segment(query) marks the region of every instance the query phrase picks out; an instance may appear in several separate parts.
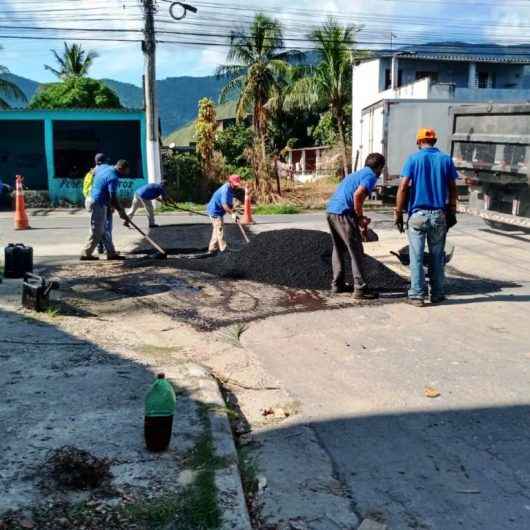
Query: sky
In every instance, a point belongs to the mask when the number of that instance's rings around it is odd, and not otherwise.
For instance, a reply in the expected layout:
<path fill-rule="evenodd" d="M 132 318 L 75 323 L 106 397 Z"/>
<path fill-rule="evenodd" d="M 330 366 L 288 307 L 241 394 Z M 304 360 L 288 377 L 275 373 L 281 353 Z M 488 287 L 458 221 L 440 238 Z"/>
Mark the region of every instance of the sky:
<path fill-rule="evenodd" d="M 225 62 L 229 32 L 244 27 L 257 11 L 262 10 L 281 21 L 285 26 L 286 44 L 303 49 L 310 46 L 304 35 L 307 31 L 330 15 L 336 16 L 340 22 L 363 26 L 357 37 L 367 47 L 389 47 L 391 32 L 394 45 L 438 41 L 495 42 L 505 44 L 525 43 L 525 36 L 530 34 L 530 2 L 526 0 L 421 0 L 311 0 L 262 0 L 258 2 L 250 0 L 186 0 L 198 8 L 197 14 L 189 14 L 184 21 L 173 21 L 169 14 L 170 0 L 158 0 L 157 23 L 158 39 L 177 41 L 170 44 L 160 43 L 157 49 L 157 78 L 211 75 L 218 65 Z M 139 42 L 114 42 L 84 41 L 80 37 L 140 40 L 142 23 L 140 0 L 0 0 L 0 65 L 7 66 L 12 73 L 43 82 L 54 81 L 54 76 L 43 68 L 45 63 L 53 65 L 52 48 L 59 50 L 64 46 L 62 40 L 38 40 L 10 39 L 5 36 L 69 37 L 67 42 L 81 42 L 85 48 L 96 50 L 99 54 L 90 73 L 94 78 L 109 78 L 140 85 L 143 68 L 143 59 Z M 22 27 L 53 28 L 45 30 L 23 29 Z"/>

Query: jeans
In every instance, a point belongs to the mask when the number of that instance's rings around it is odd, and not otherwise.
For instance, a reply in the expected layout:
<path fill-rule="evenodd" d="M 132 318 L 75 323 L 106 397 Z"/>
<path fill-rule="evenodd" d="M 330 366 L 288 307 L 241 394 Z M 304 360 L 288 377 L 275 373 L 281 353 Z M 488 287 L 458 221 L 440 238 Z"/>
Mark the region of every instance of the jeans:
<path fill-rule="evenodd" d="M 113 222 L 113 215 L 112 208 L 109 207 L 107 211 L 107 219 L 105 227 L 105 235 L 101 239 L 97 246 L 98 252 L 99 254 L 103 254 L 105 252 L 112 254 L 115 250 L 113 244 L 112 238 Z M 85 206 L 86 210 L 90 213 L 92 212 L 92 208 L 94 203 L 90 195 L 85 198 Z"/>
<path fill-rule="evenodd" d="M 112 229 L 112 215 L 109 211 L 111 206 L 102 206 L 96 203 L 92 204 L 91 217 L 91 235 L 83 250 L 83 255 L 87 256 L 91 256 L 100 241 L 103 241 L 108 257 L 117 254 L 112 241 L 113 240 L 109 240 L 109 228 Z"/>
<path fill-rule="evenodd" d="M 422 299 L 426 297 L 427 291 L 423 261 L 426 241 L 428 246 L 431 259 L 429 269 L 431 292 L 431 298 L 439 298 L 444 296 L 445 245 L 447 230 L 445 214 L 443 210 L 420 210 L 410 215 L 408 223 L 408 232 L 411 278 L 411 286 L 408 294 L 409 298 Z"/>
<path fill-rule="evenodd" d="M 366 288 L 366 282 L 364 278 L 363 265 L 363 256 L 364 254 L 360 231 L 358 226 L 356 217 L 352 214 L 345 214 L 341 215 L 331 214 L 327 214 L 327 219 L 333 244 L 332 265 L 333 276 L 332 281 L 332 287 L 340 288 L 344 286 L 344 265 L 348 255 L 350 259 L 355 289 L 362 289 Z"/>
<path fill-rule="evenodd" d="M 155 223 L 155 217 L 153 203 L 151 200 L 145 200 L 140 197 L 135 193 L 132 203 L 131 208 L 127 212 L 128 217 L 131 219 L 133 218 L 138 208 L 142 205 L 146 211 L 148 218 L 149 226 L 153 226 Z"/>

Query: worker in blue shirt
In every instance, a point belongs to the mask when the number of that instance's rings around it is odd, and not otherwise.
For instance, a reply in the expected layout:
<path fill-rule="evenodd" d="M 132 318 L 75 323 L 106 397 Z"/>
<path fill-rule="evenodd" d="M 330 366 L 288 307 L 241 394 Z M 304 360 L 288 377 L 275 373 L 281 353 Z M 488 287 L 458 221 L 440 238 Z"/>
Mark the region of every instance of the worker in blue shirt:
<path fill-rule="evenodd" d="M 366 159 L 364 168 L 345 177 L 329 201 L 327 207 L 327 217 L 333 244 L 332 265 L 333 275 L 331 289 L 332 294 L 352 291 L 345 283 L 344 263 L 347 253 L 351 260 L 352 273 L 354 282 L 353 290 L 355 299 L 374 299 L 378 297 L 378 293 L 367 286 L 363 271 L 363 249 L 361 231 L 367 228 L 370 220 L 363 215 L 363 203 L 372 191 L 385 165 L 385 157 L 378 153 L 371 153 Z"/>
<path fill-rule="evenodd" d="M 105 234 L 105 230 L 109 208 L 114 208 L 122 219 L 127 222 L 128 218 L 118 198 L 119 177 L 129 175 L 129 166 L 127 160 L 119 160 L 114 167 L 107 164 L 102 164 L 96 167 L 93 184 L 91 190 L 92 204 L 91 215 L 91 234 L 89 239 L 83 250 L 80 259 L 83 261 L 93 261 L 99 259 L 92 254 Z M 116 250 L 112 242 L 106 241 L 107 260 L 114 260 L 125 259 Z"/>
<path fill-rule="evenodd" d="M 457 190 L 456 185 L 457 173 L 451 157 L 434 147 L 437 141 L 436 130 L 422 127 L 417 135 L 417 143 L 419 150 L 406 161 L 402 171 L 402 176 L 396 199 L 395 222 L 399 231 L 404 232 L 403 212 L 406 210 L 408 214 L 408 231 L 411 277 L 411 284 L 408 295 L 411 304 L 422 307 L 428 294 L 423 263 L 425 245 L 427 241 L 431 258 L 429 270 L 431 292 L 430 297 L 431 303 L 436 304 L 445 300 L 444 287 L 445 248 L 447 230 L 456 224 L 456 212 Z"/>
<path fill-rule="evenodd" d="M 234 221 L 237 222 L 239 218 L 233 208 L 234 189 L 238 188 L 241 184 L 241 179 L 239 175 L 231 175 L 228 179 L 228 181 L 215 191 L 207 206 L 207 210 L 212 222 L 212 236 L 209 245 L 208 252 L 213 253 L 219 251 L 224 252 L 227 247 L 224 237 L 224 216 L 226 213 L 231 214 Z"/>
<path fill-rule="evenodd" d="M 163 202 L 166 199 L 167 195 L 165 188 L 165 181 L 163 180 L 159 183 L 154 183 L 146 184 L 137 189 L 132 202 L 131 207 L 127 212 L 127 216 L 131 219 L 133 218 L 138 208 L 142 205 L 145 209 L 148 217 L 149 228 L 158 227 L 155 221 L 154 206 L 152 201 L 158 199 Z"/>

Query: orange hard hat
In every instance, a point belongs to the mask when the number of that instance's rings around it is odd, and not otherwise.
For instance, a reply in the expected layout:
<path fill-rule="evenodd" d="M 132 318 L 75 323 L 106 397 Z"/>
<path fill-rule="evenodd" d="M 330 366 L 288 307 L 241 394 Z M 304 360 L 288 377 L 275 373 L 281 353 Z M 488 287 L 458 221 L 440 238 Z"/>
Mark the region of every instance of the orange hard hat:
<path fill-rule="evenodd" d="M 420 128 L 417 135 L 416 139 L 418 143 L 427 140 L 437 140 L 437 135 L 435 130 L 431 128 Z"/>

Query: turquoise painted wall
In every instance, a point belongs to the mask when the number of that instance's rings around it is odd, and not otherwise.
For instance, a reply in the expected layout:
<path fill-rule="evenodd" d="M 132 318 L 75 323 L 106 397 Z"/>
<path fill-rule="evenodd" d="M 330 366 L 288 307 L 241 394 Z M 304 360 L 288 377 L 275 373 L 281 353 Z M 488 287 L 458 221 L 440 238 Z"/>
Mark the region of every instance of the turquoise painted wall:
<path fill-rule="evenodd" d="M 55 173 L 54 151 L 55 151 L 53 130 L 54 122 L 101 122 L 134 121 L 140 123 L 140 145 L 142 178 L 134 178 L 120 179 L 120 197 L 126 200 L 131 199 L 136 189 L 147 182 L 146 141 L 145 115 L 143 111 L 123 110 L 92 110 L 84 109 L 76 110 L 72 109 L 56 110 L 32 110 L 16 109 L 12 110 L 0 111 L 0 127 L 9 129 L 9 121 L 35 120 L 44 122 L 44 142 L 49 196 L 52 202 L 57 204 L 61 201 L 67 201 L 71 203 L 83 204 L 82 187 L 82 178 L 58 178 Z"/>

